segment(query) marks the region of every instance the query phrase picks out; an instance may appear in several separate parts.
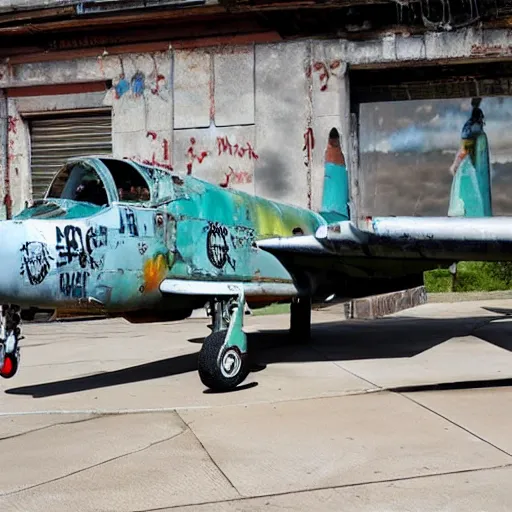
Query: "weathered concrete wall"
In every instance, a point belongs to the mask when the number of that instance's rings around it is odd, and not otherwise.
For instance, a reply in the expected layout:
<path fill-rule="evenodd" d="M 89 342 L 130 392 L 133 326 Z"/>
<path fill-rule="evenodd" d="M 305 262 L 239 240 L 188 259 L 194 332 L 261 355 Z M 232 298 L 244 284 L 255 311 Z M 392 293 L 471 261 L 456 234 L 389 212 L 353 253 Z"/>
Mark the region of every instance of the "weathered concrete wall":
<path fill-rule="evenodd" d="M 328 41 L 307 41 L 192 50 L 172 50 L 151 54 L 137 54 L 18 65 L 0 65 L 0 88 L 107 80 L 113 80 L 114 87 L 107 93 L 91 93 L 9 99 L 7 115 L 15 120 L 16 130 L 9 132 L 9 178 L 14 214 L 30 199 L 29 139 L 24 116 L 28 112 L 68 110 L 75 108 L 111 108 L 113 117 L 113 150 L 115 155 L 150 161 L 215 182 L 294 204 L 319 208 L 322 193 L 323 161 L 328 131 L 335 126 L 340 131 L 352 182 L 356 210 L 359 178 L 350 130 L 347 65 L 362 66 L 411 61 L 429 61 L 441 59 L 473 59 L 477 57 L 512 56 L 512 48 L 508 42 L 510 31 L 483 31 L 469 29 L 451 33 L 429 34 L 419 37 L 390 36 L 370 42 Z M 7 169 L 1 168 L 0 185 L 5 186 Z"/>
<path fill-rule="evenodd" d="M 11 182 L 15 214 L 30 200 L 29 149 L 24 114 L 104 107 L 112 109 L 114 155 L 152 162 L 220 184 L 298 205 L 318 207 L 321 200 L 324 152 L 329 130 L 334 126 L 341 130 L 341 97 L 342 63 L 335 59 L 340 44 L 333 42 L 323 50 L 319 43 L 314 48 L 307 42 L 291 44 L 231 47 L 227 49 L 216 48 L 191 51 L 172 51 L 155 54 L 128 55 L 14 66 L 5 70 L 0 86 L 43 85 L 82 81 L 113 80 L 113 88 L 105 94 L 95 93 L 18 98 L 9 100 L 9 115 L 17 119 L 20 130 L 9 135 L 17 152 L 11 155 L 20 174 L 19 179 Z M 327 89 L 319 75 L 316 54 L 336 62 Z"/>

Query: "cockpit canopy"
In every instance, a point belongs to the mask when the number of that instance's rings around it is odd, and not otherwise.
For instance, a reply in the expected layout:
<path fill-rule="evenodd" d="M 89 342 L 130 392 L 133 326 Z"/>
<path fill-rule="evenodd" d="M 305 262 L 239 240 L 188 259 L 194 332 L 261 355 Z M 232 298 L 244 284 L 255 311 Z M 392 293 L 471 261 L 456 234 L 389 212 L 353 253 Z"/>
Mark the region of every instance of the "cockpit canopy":
<path fill-rule="evenodd" d="M 109 172 L 116 190 L 108 194 L 108 186 L 95 168 L 85 160 L 79 160 L 68 163 L 57 174 L 50 187 L 46 196 L 47 199 L 59 199 L 90 203 L 99 206 L 109 206 L 109 196 L 114 200 L 131 203 L 148 203 L 151 199 L 151 187 L 143 175 L 132 165 L 126 161 L 110 159 L 100 159 Z"/>

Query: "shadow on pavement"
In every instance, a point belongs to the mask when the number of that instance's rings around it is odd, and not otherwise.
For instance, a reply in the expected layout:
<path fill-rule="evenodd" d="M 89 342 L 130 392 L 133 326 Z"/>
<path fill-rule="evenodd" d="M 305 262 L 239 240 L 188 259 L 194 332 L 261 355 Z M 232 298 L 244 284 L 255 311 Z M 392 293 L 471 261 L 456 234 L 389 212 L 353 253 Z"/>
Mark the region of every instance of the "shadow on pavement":
<path fill-rule="evenodd" d="M 262 331 L 248 335 L 253 371 L 260 371 L 270 364 L 286 362 L 308 362 L 332 360 L 343 361 L 395 358 L 410 358 L 434 347 L 452 338 L 473 335 L 506 350 L 512 351 L 512 322 L 491 323 L 505 317 L 488 316 L 476 318 L 430 319 L 407 317 L 393 317 L 375 320 L 334 322 L 313 325 L 312 340 L 308 343 L 298 343 L 289 337 L 288 330 Z M 38 398 L 67 394 L 172 376 L 197 371 L 197 352 L 113 371 L 104 372 L 87 376 L 8 389 L 6 393 L 14 395 L 29 395 Z M 190 339 L 196 344 L 198 339 Z"/>

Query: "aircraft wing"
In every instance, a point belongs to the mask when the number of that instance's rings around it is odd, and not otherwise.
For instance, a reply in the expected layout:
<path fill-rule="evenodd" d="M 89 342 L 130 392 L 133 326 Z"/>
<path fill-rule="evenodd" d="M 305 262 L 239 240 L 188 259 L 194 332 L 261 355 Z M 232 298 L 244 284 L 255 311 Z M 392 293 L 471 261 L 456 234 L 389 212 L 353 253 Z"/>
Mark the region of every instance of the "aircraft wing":
<path fill-rule="evenodd" d="M 335 256 L 359 260 L 363 259 L 426 260 L 443 262 L 466 261 L 499 261 L 512 260 L 512 218 L 502 217 L 468 218 L 432 217 L 377 217 L 366 219 L 360 228 L 351 221 L 343 221 L 320 227 L 314 235 L 298 236 L 260 240 L 257 246 L 278 256 L 306 256 L 310 258 L 317 256 Z"/>

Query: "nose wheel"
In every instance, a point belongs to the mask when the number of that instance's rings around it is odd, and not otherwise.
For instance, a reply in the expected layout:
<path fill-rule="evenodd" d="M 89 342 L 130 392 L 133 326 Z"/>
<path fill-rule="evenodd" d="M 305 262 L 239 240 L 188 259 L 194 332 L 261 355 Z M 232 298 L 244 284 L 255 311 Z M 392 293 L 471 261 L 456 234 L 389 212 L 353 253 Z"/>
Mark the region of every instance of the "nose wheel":
<path fill-rule="evenodd" d="M 212 334 L 205 338 L 198 359 L 198 372 L 203 385 L 214 391 L 229 391 L 235 388 L 246 379 L 249 373 L 249 367 L 247 345 L 247 338 L 242 329 L 245 304 L 243 292 L 238 297 L 227 300 L 215 300 L 211 309 L 212 321 Z"/>
<path fill-rule="evenodd" d="M 19 308 L 12 306 L 4 306 L 1 308 L 0 325 L 0 377 L 7 379 L 11 379 L 17 372 L 19 367 L 20 353 L 18 344 L 21 339 L 21 317 Z"/>
<path fill-rule="evenodd" d="M 6 379 L 12 378 L 17 372 L 19 364 L 19 354 L 9 354 L 4 356 L 4 360 L 2 368 L 0 370 L 0 376 Z"/>

